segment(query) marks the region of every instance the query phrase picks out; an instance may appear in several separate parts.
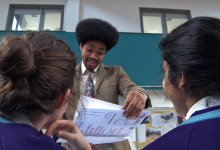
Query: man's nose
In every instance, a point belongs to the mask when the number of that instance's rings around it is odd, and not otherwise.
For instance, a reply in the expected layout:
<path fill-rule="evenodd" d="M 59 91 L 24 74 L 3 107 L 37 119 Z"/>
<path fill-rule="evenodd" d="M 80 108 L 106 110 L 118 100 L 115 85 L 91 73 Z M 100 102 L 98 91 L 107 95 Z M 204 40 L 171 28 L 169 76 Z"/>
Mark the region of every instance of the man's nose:
<path fill-rule="evenodd" d="M 91 59 L 97 59 L 97 55 L 94 53 L 93 52 L 90 56 Z"/>

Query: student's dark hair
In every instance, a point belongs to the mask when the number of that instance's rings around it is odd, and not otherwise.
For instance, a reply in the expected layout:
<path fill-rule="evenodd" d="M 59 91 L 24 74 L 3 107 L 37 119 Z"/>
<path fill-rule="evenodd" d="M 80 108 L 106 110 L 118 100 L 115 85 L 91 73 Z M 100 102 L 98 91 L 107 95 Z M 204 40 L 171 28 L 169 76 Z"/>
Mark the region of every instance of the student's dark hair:
<path fill-rule="evenodd" d="M 79 22 L 76 27 L 76 36 L 78 43 L 83 45 L 87 42 L 91 40 L 96 40 L 104 43 L 106 47 L 107 52 L 108 51 L 117 44 L 119 38 L 119 34 L 116 28 L 112 25 L 106 21 L 96 18 L 87 18 L 89 19 L 85 19 Z"/>
<path fill-rule="evenodd" d="M 72 87 L 75 73 L 76 58 L 75 55 L 67 44 L 53 35 L 43 32 L 30 32 L 23 35 L 18 36 L 14 35 L 3 38 L 0 45 L 0 71 L 2 78 L 2 83 L 0 89 L 0 111 L 5 114 L 15 113 L 16 112 L 28 113 L 30 111 L 39 111 L 45 113 L 52 113 L 54 110 L 54 101 L 57 96 L 68 89 Z"/>
<path fill-rule="evenodd" d="M 185 23 L 181 25 L 175 29 L 163 39 L 160 43 L 160 47 L 162 51 L 162 55 L 163 59 L 168 63 L 169 68 L 168 77 L 171 83 L 176 86 L 178 78 L 182 73 L 187 75 L 187 82 L 189 87 L 189 91 L 192 96 L 196 96 L 198 93 L 198 91 L 203 92 L 204 95 L 215 95 L 220 93 L 220 20 L 216 18 L 208 17 L 197 17 L 191 19 Z"/>

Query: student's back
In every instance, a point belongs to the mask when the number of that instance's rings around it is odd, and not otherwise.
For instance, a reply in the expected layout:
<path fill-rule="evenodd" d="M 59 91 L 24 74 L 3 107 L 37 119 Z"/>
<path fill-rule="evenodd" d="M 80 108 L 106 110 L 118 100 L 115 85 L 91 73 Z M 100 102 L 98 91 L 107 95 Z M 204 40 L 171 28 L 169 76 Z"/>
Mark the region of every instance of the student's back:
<path fill-rule="evenodd" d="M 63 150 L 64 148 L 54 142 L 51 136 L 54 134 L 68 141 L 73 149 L 90 150 L 90 146 L 72 121 L 62 120 L 61 119 L 67 107 L 71 94 L 70 90 L 73 85 L 74 80 L 76 59 L 75 55 L 67 44 L 63 41 L 54 36 L 44 32 L 30 32 L 19 36 L 8 36 L 2 39 L 0 46 L 0 74 L 2 78 L 0 88 L 0 149 L 5 150 Z M 45 135 L 39 133 L 42 129 L 46 130 Z"/>
<path fill-rule="evenodd" d="M 179 116 L 183 116 L 185 121 L 176 128 L 172 130 L 160 138 L 144 148 L 144 150 L 220 150 L 220 79 L 220 19 L 209 17 L 197 17 L 191 19 L 185 23 L 184 23 L 175 29 L 165 37 L 164 37 L 160 43 L 161 52 L 162 52 L 164 76 L 163 83 L 163 87 L 167 95 L 173 103 L 175 110 Z"/>
<path fill-rule="evenodd" d="M 219 150 L 220 146 L 220 127 L 219 129 L 220 123 L 220 114 L 219 112 L 219 117 L 215 119 L 216 115 L 214 118 L 200 121 L 183 125 L 181 125 L 178 127 L 169 132 L 158 139 L 157 139 L 155 143 L 153 143 L 143 149 L 146 150 Z M 214 110 L 215 112 L 215 110 L 219 111 L 220 110 L 220 106 L 216 106 L 215 108 L 211 108 L 204 110 L 199 111 L 194 115 L 196 116 L 200 115 L 204 113 L 209 113 Z"/>
<path fill-rule="evenodd" d="M 5 123 L 1 122 L 0 125 L 0 149 L 3 150 L 64 150 L 64 148 L 60 147 L 54 140 L 47 136 L 46 136 L 39 132 L 35 129 L 27 125 L 23 124 L 9 123 Z"/>

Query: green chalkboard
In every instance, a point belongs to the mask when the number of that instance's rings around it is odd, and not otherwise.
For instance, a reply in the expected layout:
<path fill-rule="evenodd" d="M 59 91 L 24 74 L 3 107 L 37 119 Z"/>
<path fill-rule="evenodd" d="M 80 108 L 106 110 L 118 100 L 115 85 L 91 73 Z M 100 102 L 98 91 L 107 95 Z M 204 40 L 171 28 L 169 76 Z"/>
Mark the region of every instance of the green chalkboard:
<path fill-rule="evenodd" d="M 120 38 L 119 42 L 115 48 L 114 48 L 106 55 L 105 60 L 106 63 L 109 64 L 121 65 L 126 71 L 129 75 L 132 80 L 137 84 L 143 86 L 161 86 L 162 79 L 161 64 L 161 56 L 158 44 L 161 38 L 161 35 L 155 34 L 130 33 L 120 33 Z"/>
<path fill-rule="evenodd" d="M 161 56 L 158 44 L 162 36 L 161 34 L 155 34 L 133 33 L 120 33 L 120 38 L 118 44 L 106 54 L 104 61 L 105 64 L 112 65 L 119 65 L 123 67 L 133 81 L 137 84 L 141 86 L 161 86 L 162 79 L 163 75 L 161 69 Z M 49 32 L 60 38 L 67 42 L 75 52 L 77 56 L 77 62 L 81 61 L 80 54 L 80 50 L 77 42 L 75 36 L 75 32 Z M 0 36 L 7 34 L 20 34 L 24 32 L 14 32 L 0 31 Z"/>

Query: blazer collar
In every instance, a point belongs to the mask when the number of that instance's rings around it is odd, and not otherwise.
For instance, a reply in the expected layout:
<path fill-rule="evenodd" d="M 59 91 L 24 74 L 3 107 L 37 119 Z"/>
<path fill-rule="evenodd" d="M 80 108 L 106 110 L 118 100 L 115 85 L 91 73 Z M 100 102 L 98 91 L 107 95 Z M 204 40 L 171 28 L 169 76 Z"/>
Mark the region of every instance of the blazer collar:
<path fill-rule="evenodd" d="M 77 65 L 76 68 L 76 75 L 77 77 L 81 76 L 81 63 Z"/>
<path fill-rule="evenodd" d="M 95 87 L 95 90 L 96 92 L 102 82 L 104 78 L 106 73 L 105 69 L 105 65 L 104 64 L 100 64 L 100 66 L 99 67 L 96 75 L 97 79 Z"/>
<path fill-rule="evenodd" d="M 77 96 L 81 95 L 80 94 L 80 87 L 81 73 L 81 66 L 79 63 L 76 67 L 75 75 L 74 80 L 74 91 Z"/>

